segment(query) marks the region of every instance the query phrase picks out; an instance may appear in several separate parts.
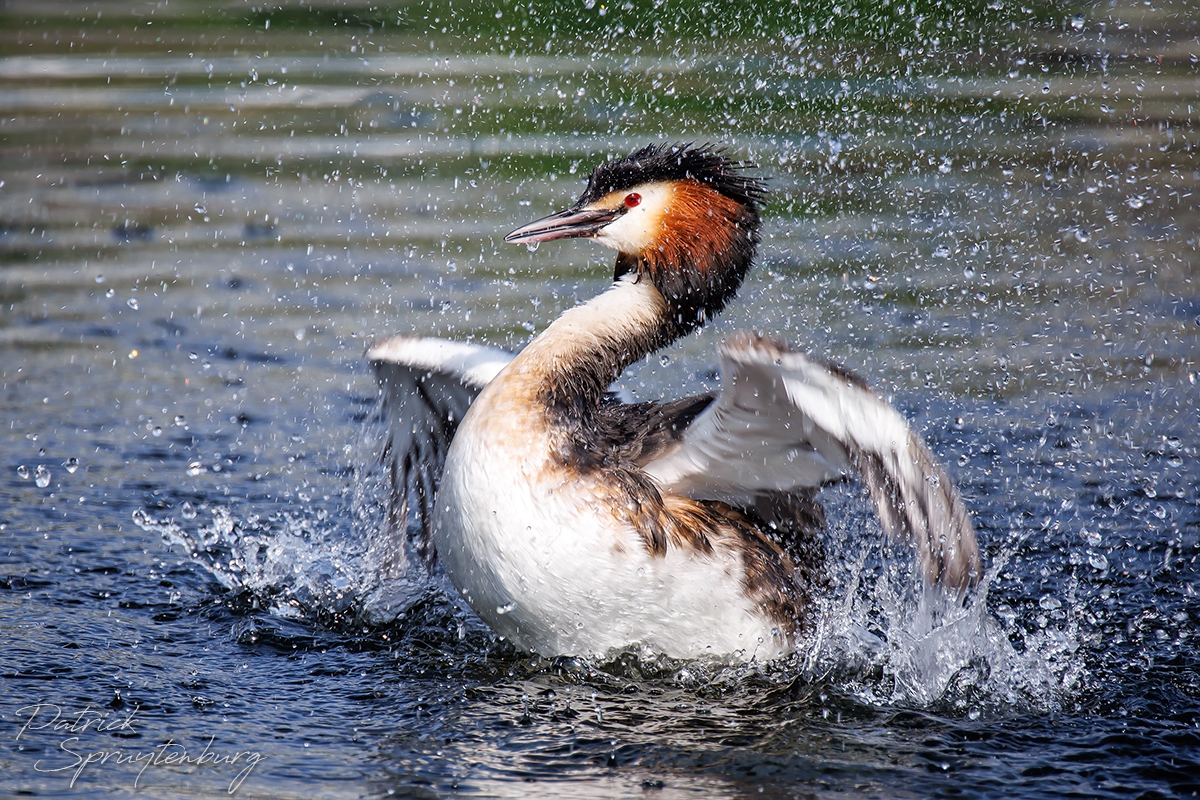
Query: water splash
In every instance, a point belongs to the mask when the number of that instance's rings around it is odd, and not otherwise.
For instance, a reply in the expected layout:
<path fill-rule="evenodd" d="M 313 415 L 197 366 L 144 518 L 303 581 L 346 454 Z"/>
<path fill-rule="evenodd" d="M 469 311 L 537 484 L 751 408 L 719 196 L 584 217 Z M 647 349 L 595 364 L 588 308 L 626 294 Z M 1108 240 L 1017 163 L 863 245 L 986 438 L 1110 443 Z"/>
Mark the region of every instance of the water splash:
<path fill-rule="evenodd" d="M 611 654 L 607 659 L 575 659 L 585 671 L 635 675 L 684 685 L 732 685 L 762 677 L 773 683 L 799 680 L 816 685 L 832 683 L 848 696 L 869 706 L 931 708 L 974 719 L 983 713 L 1058 710 L 1078 691 L 1084 678 L 1077 623 L 1070 613 L 1061 627 L 1048 626 L 1022 636 L 1020 650 L 1012 642 L 1018 627 L 1014 613 L 996 615 L 988 610 L 989 587 L 1020 543 L 1015 543 L 993 563 L 980 585 L 963 601 L 940 590 L 925 588 L 910 559 L 886 557 L 864 550 L 854 559 L 832 564 L 834 585 L 841 587 L 821 603 L 815 627 L 794 657 L 766 664 L 732 665 L 722 661 L 680 662 L 646 650 Z M 382 536 L 383 525 L 349 532 L 322 513 L 239 518 L 223 505 L 202 506 L 211 520 L 193 527 L 185 526 L 198 515 L 189 502 L 181 507 L 182 524 L 171 518 L 156 519 L 143 510 L 134 511 L 134 522 L 183 550 L 225 588 L 235 593 L 248 592 L 273 615 L 293 619 L 307 618 L 338 628 L 392 623 L 425 596 L 434 584 L 397 537 Z M 1071 592 L 1065 605 L 1069 611 L 1077 606 Z"/>
<path fill-rule="evenodd" d="M 145 531 L 160 534 L 167 543 L 184 551 L 216 581 L 233 593 L 250 593 L 272 614 L 286 618 L 312 618 L 338 626 L 357 624 L 380 625 L 393 621 L 418 599 L 429 583 L 419 569 L 395 569 L 394 561 L 379 558 L 379 548 L 334 526 L 323 514 L 308 515 L 285 512 L 262 519 L 253 514 L 241 519 L 223 505 L 207 506 L 211 521 L 192 528 L 170 517 L 155 518 L 141 508 L 133 513 L 133 521 Z M 196 511 L 184 508 L 181 515 L 185 523 L 197 517 Z"/>
<path fill-rule="evenodd" d="M 156 518 L 144 510 L 133 511 L 133 521 L 144 530 L 161 535 L 169 545 L 182 549 L 220 584 L 233 593 L 249 593 L 274 615 L 287 618 L 308 617 L 337 627 L 357 624 L 382 625 L 392 622 L 421 598 L 431 581 L 404 538 L 391 535 L 386 520 L 386 474 L 378 467 L 381 438 L 369 422 L 360 441 L 351 480 L 348 507 L 331 512 L 321 508 L 282 512 L 265 517 L 254 514 L 239 517 L 233 509 L 214 503 L 195 505 L 187 500 L 179 506 L 179 522 L 173 517 Z M 211 518 L 205 524 L 203 512 Z"/>
<path fill-rule="evenodd" d="M 1084 677 L 1077 622 L 1079 607 L 1071 587 L 1050 622 L 1027 631 L 1007 603 L 989 611 L 990 587 L 1026 539 L 1014 537 L 964 600 L 925 585 L 907 545 L 888 545 L 864 505 L 843 498 L 836 524 L 829 531 L 831 592 L 819 603 L 814 625 L 794 657 L 770 663 L 678 662 L 643 648 L 598 659 L 568 659 L 587 673 L 630 674 L 687 686 L 735 685 L 762 677 L 772 683 L 799 681 L 815 686 L 831 684 L 854 700 L 871 706 L 933 708 L 959 716 L 1023 709 L 1041 711 L 1060 709 L 1079 690 Z M 181 502 L 177 517 L 156 519 L 144 510 L 134 511 L 134 522 L 184 551 L 228 591 L 251 594 L 259 606 L 282 618 L 305 618 L 338 628 L 390 624 L 433 591 L 444 599 L 454 592 L 429 576 L 406 537 L 391 534 L 387 512 L 388 474 L 381 466 L 381 420 L 368 418 L 355 449 L 347 500 L 333 515 L 323 509 L 292 510 L 262 518 L 213 503 Z M 479 647 L 475 640 L 461 647 Z"/>
<path fill-rule="evenodd" d="M 839 582 L 847 588 L 828 599 L 800 663 L 801 674 L 813 678 L 833 678 L 854 697 L 871 705 L 936 708 L 976 718 L 980 713 L 1020 709 L 1046 711 L 1061 709 L 1066 700 L 1078 692 L 1084 676 L 1076 617 L 1068 614 L 1062 627 L 1047 626 L 1034 633 L 1018 634 L 1014 616 L 1003 620 L 988 610 L 989 589 L 1023 540 L 1018 540 L 996 558 L 977 587 L 962 600 L 940 589 L 927 587 L 912 565 L 887 557 L 880 568 L 869 569 L 865 552 L 855 561 L 839 565 Z M 1070 609 L 1075 609 L 1074 595 L 1068 598 Z M 1013 642 L 1014 637 L 1022 641 L 1020 650 Z"/>

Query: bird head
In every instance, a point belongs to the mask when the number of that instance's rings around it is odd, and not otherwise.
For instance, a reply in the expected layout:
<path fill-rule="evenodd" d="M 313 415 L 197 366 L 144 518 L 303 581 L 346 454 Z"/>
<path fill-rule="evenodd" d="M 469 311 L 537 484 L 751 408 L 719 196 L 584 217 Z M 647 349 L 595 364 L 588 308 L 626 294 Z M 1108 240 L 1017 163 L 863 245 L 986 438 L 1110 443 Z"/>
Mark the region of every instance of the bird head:
<path fill-rule="evenodd" d="M 720 148 L 688 145 L 648 145 L 623 158 L 596 166 L 582 195 L 570 208 L 520 227 L 504 237 L 509 242 L 531 244 L 567 238 L 588 238 L 618 251 L 614 279 L 634 272 L 637 280 L 648 279 L 660 290 L 683 334 L 718 313 L 737 290 L 755 255 L 760 221 L 757 206 L 765 194 L 762 182 L 744 172 L 746 165 L 730 160 Z"/>

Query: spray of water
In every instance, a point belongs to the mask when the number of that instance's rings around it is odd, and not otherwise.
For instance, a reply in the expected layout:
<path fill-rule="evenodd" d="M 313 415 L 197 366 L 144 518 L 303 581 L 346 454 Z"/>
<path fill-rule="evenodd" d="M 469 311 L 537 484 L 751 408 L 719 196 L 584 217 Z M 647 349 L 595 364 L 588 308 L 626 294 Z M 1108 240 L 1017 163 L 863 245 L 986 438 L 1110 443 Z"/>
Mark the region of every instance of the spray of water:
<path fill-rule="evenodd" d="M 980 714 L 1008 710 L 1055 710 L 1078 689 L 1082 678 L 1077 621 L 1071 616 L 1061 628 L 1050 627 L 1019 637 L 1020 648 L 1013 644 L 1014 632 L 989 611 L 989 588 L 1012 554 L 1012 546 L 991 564 L 979 586 L 964 598 L 925 585 L 907 564 L 892 562 L 877 570 L 868 569 L 863 558 L 842 565 L 845 590 L 828 599 L 799 665 L 802 675 L 833 679 L 867 704 L 913 707 L 937 707 L 974 717 Z"/>
<path fill-rule="evenodd" d="M 178 520 L 173 517 L 156 518 L 143 510 L 134 511 L 133 521 L 144 530 L 159 534 L 170 545 L 181 550 L 231 593 L 248 593 L 273 614 L 288 618 L 307 617 L 341 626 L 389 624 L 409 609 L 432 585 L 425 568 L 417 562 L 405 537 L 392 536 L 386 522 L 386 474 L 380 464 L 378 419 L 369 420 L 358 443 L 346 507 L 331 513 L 325 509 L 303 507 L 263 517 L 253 514 L 241 517 L 225 506 L 212 504 L 195 508 L 184 502 Z M 208 523 L 197 521 L 205 510 L 212 517 Z"/>
<path fill-rule="evenodd" d="M 676 663 L 649 652 L 615 654 L 599 668 L 669 677 L 680 684 L 740 681 L 754 673 L 773 681 L 799 678 L 816 683 L 830 682 L 867 705 L 933 708 L 968 717 L 1014 709 L 1055 710 L 1077 691 L 1083 679 L 1077 611 L 1068 614 L 1058 627 L 1049 624 L 1030 633 L 989 611 L 990 586 L 1024 542 L 1015 537 L 991 564 L 979 586 L 962 598 L 924 584 L 906 547 L 886 545 L 864 508 L 837 515 L 840 520 L 829 532 L 830 550 L 840 556 L 829 560 L 831 590 L 796 656 L 767 665 Z M 205 509 L 212 519 L 202 524 L 196 510 L 185 504 L 180 518 L 155 518 L 141 509 L 134 513 L 134 522 L 185 552 L 229 592 L 249 594 L 272 614 L 341 627 L 390 624 L 443 582 L 429 577 L 404 536 L 396 536 L 387 528 L 385 471 L 380 469 L 376 430 L 369 423 L 358 448 L 347 510 L 333 518 L 324 510 L 238 518 L 230 508 L 214 504 Z M 1074 597 L 1067 596 L 1067 609 L 1077 609 Z"/>

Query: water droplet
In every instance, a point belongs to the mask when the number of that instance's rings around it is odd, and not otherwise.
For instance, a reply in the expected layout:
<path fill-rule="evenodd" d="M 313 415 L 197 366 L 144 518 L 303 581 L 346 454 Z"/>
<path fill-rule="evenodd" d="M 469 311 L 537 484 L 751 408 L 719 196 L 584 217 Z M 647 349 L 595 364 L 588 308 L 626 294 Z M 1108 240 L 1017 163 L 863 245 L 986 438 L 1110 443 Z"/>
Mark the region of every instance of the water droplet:
<path fill-rule="evenodd" d="M 188 520 L 195 519 L 197 515 L 196 508 L 189 502 L 186 501 L 181 508 L 181 514 L 182 518 Z"/>
<path fill-rule="evenodd" d="M 207 471 L 207 469 L 201 461 L 194 461 L 189 463 L 186 474 L 193 477 L 197 476 Z"/>
<path fill-rule="evenodd" d="M 951 254 L 950 248 L 944 245 L 939 245 L 933 252 L 933 257 L 944 258 L 948 258 Z"/>
<path fill-rule="evenodd" d="M 74 474 L 77 470 L 79 466 L 79 462 L 77 457 L 69 457 L 64 465 L 69 474 Z"/>
<path fill-rule="evenodd" d="M 102 274 L 98 274 L 95 279 L 96 284 L 102 284 L 105 282 L 105 278 Z"/>
<path fill-rule="evenodd" d="M 1127 205 L 1132 209 L 1137 210 L 1143 208 L 1145 204 L 1144 198 L 1139 195 L 1130 197 L 1127 201 Z"/>
<path fill-rule="evenodd" d="M 958 459 L 958 464 L 961 468 L 967 466 L 969 462 L 969 457 L 965 454 L 961 454 Z"/>
<path fill-rule="evenodd" d="M 1039 601 L 1039 607 L 1046 611 L 1050 611 L 1061 608 L 1062 604 L 1061 601 L 1051 595 L 1044 595 Z"/>
<path fill-rule="evenodd" d="M 965 278 L 969 280 L 973 278 L 976 274 L 973 268 L 968 267 L 963 270 L 964 279 Z"/>
<path fill-rule="evenodd" d="M 1042 90 L 1041 90 L 1043 94 L 1047 94 L 1049 93 L 1051 88 L 1049 83 L 1045 83 L 1042 88 Z"/>
<path fill-rule="evenodd" d="M 526 244 L 527 250 L 532 253 L 537 251 L 541 242 L 531 242 Z"/>
<path fill-rule="evenodd" d="M 1082 30 L 1085 24 L 1085 17 L 1083 13 L 1078 13 L 1073 15 L 1070 21 L 1071 28 L 1076 31 Z"/>
<path fill-rule="evenodd" d="M 105 294 L 106 299 L 107 298 L 111 298 L 115 296 L 115 290 L 110 288 Z"/>
<path fill-rule="evenodd" d="M 1098 571 L 1105 571 L 1108 567 L 1108 561 L 1105 555 L 1093 552 L 1088 554 L 1088 562 L 1092 567 Z"/>
<path fill-rule="evenodd" d="M 1093 547 L 1101 545 L 1103 540 L 1099 533 L 1094 532 L 1084 529 L 1080 532 L 1082 536 L 1087 543 Z"/>
<path fill-rule="evenodd" d="M 940 485 L 940 477 L 936 475 L 930 475 L 926 477 L 926 481 L 931 487 L 936 488 Z"/>
<path fill-rule="evenodd" d="M 186 424 L 186 420 L 183 414 L 174 416 L 174 425 L 177 427 L 182 427 Z"/>
<path fill-rule="evenodd" d="M 190 352 L 188 356 L 189 360 L 194 361 L 195 361 L 199 358 L 198 354 L 194 352 Z"/>
<path fill-rule="evenodd" d="M 504 605 L 496 607 L 496 613 L 499 615 L 504 615 L 514 610 L 517 605 L 515 601 Z"/>
<path fill-rule="evenodd" d="M 51 481 L 51 472 L 43 465 L 39 465 L 35 472 L 35 483 L 40 488 L 44 488 L 48 487 Z"/>
<path fill-rule="evenodd" d="M 30 473 L 27 467 L 23 465 L 17 467 L 16 471 L 18 475 L 21 479 L 26 480 L 30 477 Z"/>
<path fill-rule="evenodd" d="M 659 358 L 660 365 L 665 367 L 670 364 L 670 359 L 668 355 L 664 355 Z"/>
<path fill-rule="evenodd" d="M 127 306 L 133 310 L 138 310 L 139 306 L 138 300 L 135 298 L 129 298 L 127 301 Z"/>
<path fill-rule="evenodd" d="M 1075 238 L 1081 243 L 1086 243 L 1090 240 L 1091 236 L 1088 230 L 1081 228 L 1077 228 L 1075 232 Z"/>
<path fill-rule="evenodd" d="M 163 429 L 159 426 L 155 426 L 152 431 L 152 435 L 155 437 L 159 437 L 163 434 Z"/>

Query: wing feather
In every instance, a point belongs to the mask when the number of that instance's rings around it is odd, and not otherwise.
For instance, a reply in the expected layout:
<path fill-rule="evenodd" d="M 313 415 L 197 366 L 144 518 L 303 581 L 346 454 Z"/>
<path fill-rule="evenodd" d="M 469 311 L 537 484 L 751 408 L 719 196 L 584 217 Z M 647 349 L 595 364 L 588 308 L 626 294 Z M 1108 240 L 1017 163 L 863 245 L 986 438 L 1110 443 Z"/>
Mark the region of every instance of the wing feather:
<path fill-rule="evenodd" d="M 458 426 L 477 395 L 514 356 L 499 348 L 436 339 L 399 336 L 375 344 L 365 354 L 374 368 L 382 393 L 382 411 L 388 427 L 381 459 L 387 471 L 389 488 L 388 525 L 392 533 L 407 536 L 410 512 L 416 517 L 415 548 L 427 567 L 432 568 L 436 557 L 432 537 L 432 514 L 446 454 Z"/>
<path fill-rule="evenodd" d="M 980 577 L 980 562 L 974 530 L 962 499 L 942 465 L 899 413 L 873 391 L 841 369 L 817 361 L 776 341 L 741 333 L 720 347 L 722 391 L 717 400 L 695 419 L 674 448 L 643 466 L 662 488 L 692 497 L 745 505 L 762 492 L 794 492 L 817 488 L 856 472 L 866 486 L 887 535 L 911 539 L 927 579 L 961 590 Z"/>

